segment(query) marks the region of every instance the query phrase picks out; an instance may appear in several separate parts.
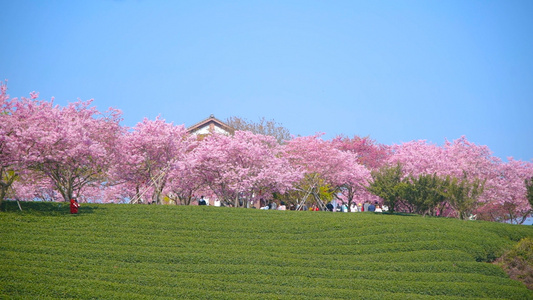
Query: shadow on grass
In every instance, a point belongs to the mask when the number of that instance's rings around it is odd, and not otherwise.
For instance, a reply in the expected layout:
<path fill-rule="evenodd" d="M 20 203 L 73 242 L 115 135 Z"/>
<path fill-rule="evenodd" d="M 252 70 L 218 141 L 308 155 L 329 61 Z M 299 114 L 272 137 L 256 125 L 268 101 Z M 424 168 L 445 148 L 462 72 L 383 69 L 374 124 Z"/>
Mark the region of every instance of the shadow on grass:
<path fill-rule="evenodd" d="M 16 201 L 3 201 L 0 210 L 1 212 L 16 213 L 24 215 L 52 216 L 61 216 L 70 214 L 70 208 L 68 202 L 29 202 L 19 201 L 20 208 Z M 87 204 L 80 204 L 79 214 L 90 214 L 101 208 L 93 205 Z"/>
<path fill-rule="evenodd" d="M 374 214 L 390 215 L 399 216 L 405 216 L 410 217 L 419 216 L 421 215 L 413 213 L 399 212 L 395 211 L 394 213 L 389 212 L 385 212 L 379 213 L 374 212 Z"/>

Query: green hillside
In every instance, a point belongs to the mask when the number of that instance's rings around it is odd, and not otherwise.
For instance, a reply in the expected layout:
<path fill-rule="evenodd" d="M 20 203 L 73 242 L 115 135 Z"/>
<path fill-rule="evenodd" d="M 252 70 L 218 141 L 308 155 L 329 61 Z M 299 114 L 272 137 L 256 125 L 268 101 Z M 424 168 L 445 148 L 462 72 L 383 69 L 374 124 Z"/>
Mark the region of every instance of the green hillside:
<path fill-rule="evenodd" d="M 68 205 L 56 203 L 22 203 L 23 212 L 18 211 L 17 203 L 7 202 L 7 212 L 0 213 L 0 297 L 12 298 L 141 299 L 353 299 L 533 299 L 533 293 L 521 283 L 510 279 L 499 267 L 489 263 L 525 236 L 533 237 L 533 227 L 451 219 L 365 213 L 298 212 L 191 206 L 107 205 L 83 204 L 80 215 L 68 215 Z"/>

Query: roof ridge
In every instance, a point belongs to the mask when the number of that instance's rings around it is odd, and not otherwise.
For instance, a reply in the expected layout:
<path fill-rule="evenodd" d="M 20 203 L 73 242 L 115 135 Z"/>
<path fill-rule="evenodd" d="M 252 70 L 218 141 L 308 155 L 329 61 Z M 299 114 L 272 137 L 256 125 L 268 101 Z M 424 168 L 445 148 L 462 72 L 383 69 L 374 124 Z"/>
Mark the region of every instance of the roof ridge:
<path fill-rule="evenodd" d="M 211 114 L 209 117 L 187 128 L 187 129 L 189 132 L 193 130 L 194 129 L 196 129 L 202 125 L 205 124 L 209 123 L 210 121 L 214 121 L 214 122 L 219 124 L 219 128 L 220 127 L 225 130 L 233 130 L 233 128 L 224 122 L 214 116 L 214 114 Z"/>

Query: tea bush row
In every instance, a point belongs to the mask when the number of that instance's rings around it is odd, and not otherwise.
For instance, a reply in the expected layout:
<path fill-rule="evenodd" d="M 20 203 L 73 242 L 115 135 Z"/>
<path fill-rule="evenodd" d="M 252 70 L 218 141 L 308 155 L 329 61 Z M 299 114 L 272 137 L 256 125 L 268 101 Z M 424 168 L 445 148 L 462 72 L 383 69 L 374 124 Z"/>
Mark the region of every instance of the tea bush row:
<path fill-rule="evenodd" d="M 34 273 L 49 276 L 51 271 L 60 274 L 78 273 L 78 277 L 97 277 L 104 278 L 108 275 L 112 276 L 122 273 L 119 279 L 123 280 L 125 276 L 143 275 L 150 271 L 158 278 L 173 277 L 180 273 L 194 273 L 224 276 L 234 275 L 243 276 L 265 275 L 283 277 L 328 278 L 352 278 L 382 280 L 396 280 L 400 275 L 403 281 L 459 282 L 480 282 L 497 284 L 503 282 L 520 286 L 520 283 L 506 279 L 498 268 L 494 268 L 495 273 L 486 272 L 489 275 L 481 275 L 478 268 L 468 274 L 464 265 L 457 266 L 458 272 L 442 272 L 447 270 L 442 268 L 436 268 L 437 264 L 429 264 L 423 265 L 424 271 L 419 269 L 414 272 L 410 271 L 407 264 L 398 265 L 404 269 L 396 270 L 387 269 L 369 270 L 362 265 L 358 268 L 342 269 L 318 268 L 314 266 L 298 267 L 285 267 L 254 264 L 172 264 L 143 262 L 135 263 L 120 261 L 87 261 L 74 258 L 67 260 L 50 260 L 44 255 L 40 255 L 41 260 L 32 264 L 31 268 L 39 271 Z M 28 267 L 30 260 L 16 258 L 9 260 L 11 267 L 15 269 Z M 437 272 L 430 273 L 430 269 Z"/>
<path fill-rule="evenodd" d="M 229 293 L 228 297 L 235 293 L 255 294 L 274 293 L 284 295 L 315 296 L 320 295 L 329 297 L 338 293 L 350 296 L 354 291 L 369 292 L 386 292 L 399 294 L 441 295 L 461 297 L 485 297 L 517 299 L 528 296 L 528 291 L 516 286 L 509 285 L 505 280 L 499 282 L 493 281 L 476 282 L 448 281 L 444 280 L 434 281 L 423 278 L 419 276 L 415 276 L 406 281 L 405 274 L 399 273 L 366 274 L 366 276 L 354 276 L 346 278 L 332 277 L 320 278 L 304 276 L 276 276 L 260 274 L 251 275 L 247 274 L 213 274 L 196 272 L 188 272 L 176 271 L 166 277 L 157 272 L 151 276 L 147 276 L 143 273 L 133 274 L 106 274 L 67 270 L 58 270 L 51 268 L 41 269 L 32 267 L 24 267 L 17 270 L 26 275 L 21 278 L 27 285 L 33 285 L 41 281 L 32 274 L 40 274 L 53 282 L 57 282 L 68 279 L 68 283 L 75 291 L 77 287 L 90 286 L 93 291 L 92 295 L 113 292 L 133 293 L 138 296 L 157 296 L 170 297 L 184 289 L 191 290 L 205 290 Z M 56 292 L 53 287 L 50 291 L 36 291 L 40 295 L 53 297 Z M 6 287 L 12 286 L 8 273 L 4 273 Z M 82 295 L 69 295 L 83 298 Z M 383 279 L 379 276 L 388 276 Z"/>
<path fill-rule="evenodd" d="M 402 262 L 413 262 L 418 263 L 427 262 L 450 261 L 456 263 L 474 261 L 470 253 L 452 248 L 456 243 L 440 243 L 448 248 L 431 250 L 427 250 L 418 243 L 420 250 L 413 248 L 409 251 L 404 252 L 398 251 L 397 245 L 390 244 L 395 247 L 388 247 L 389 252 L 382 252 L 375 254 L 360 253 L 345 255 L 329 255 L 333 253 L 339 253 L 335 246 L 330 253 L 324 252 L 314 252 L 311 248 L 308 252 L 297 253 L 291 248 L 281 248 L 254 249 L 236 244 L 232 247 L 216 245 L 208 247 L 204 244 L 196 245 L 189 245 L 185 247 L 160 247 L 156 245 L 129 247 L 98 243 L 97 244 L 87 243 L 81 249 L 75 249 L 79 243 L 67 243 L 63 241 L 49 241 L 39 243 L 3 245 L 0 248 L 5 253 L 12 252 L 15 256 L 22 255 L 30 257 L 44 254 L 57 260 L 74 256 L 80 260 L 98 259 L 103 260 L 129 262 L 145 262 L 183 264 L 197 263 L 210 264 L 222 263 L 227 264 L 253 264 L 283 266 L 307 266 L 311 260 L 313 265 L 327 264 L 332 268 L 344 268 L 356 264 L 363 264 L 368 265 L 382 262 L 388 264 Z M 228 251 L 237 254 L 228 256 Z"/>
<path fill-rule="evenodd" d="M 121 239 L 115 239 L 107 237 L 88 234 L 86 236 L 80 235 L 50 236 L 21 233 L 11 238 L 12 247 L 18 245 L 30 252 L 63 253 L 81 243 L 87 243 L 84 248 L 79 250 L 79 255 L 90 256 L 99 252 L 111 254 L 118 249 L 123 252 L 136 252 L 149 253 L 154 252 L 177 253 L 181 251 L 197 253 L 205 253 L 214 252 L 222 256 L 229 251 L 240 253 L 254 252 L 258 255 L 270 255 L 270 253 L 289 253 L 293 255 L 326 255 L 347 257 L 356 256 L 361 260 L 373 260 L 396 261 L 411 257 L 419 260 L 427 259 L 427 257 L 412 253 L 423 251 L 438 251 L 445 250 L 454 251 L 458 255 L 454 259 L 465 259 L 469 256 L 478 261 L 491 261 L 501 254 L 506 243 L 500 239 L 488 239 L 479 241 L 448 239 L 437 240 L 405 242 L 390 242 L 386 240 L 380 244 L 365 245 L 356 243 L 345 245 L 329 245 L 320 243 L 313 246 L 305 246 L 287 241 L 285 245 L 274 241 L 268 246 L 268 238 L 260 243 L 240 242 L 246 239 L 237 234 L 229 238 L 206 239 L 202 238 L 194 239 L 190 237 L 183 238 L 179 235 L 157 235 L 153 233 L 147 235 L 129 234 L 125 232 Z M 27 241 L 35 244 L 26 246 Z"/>

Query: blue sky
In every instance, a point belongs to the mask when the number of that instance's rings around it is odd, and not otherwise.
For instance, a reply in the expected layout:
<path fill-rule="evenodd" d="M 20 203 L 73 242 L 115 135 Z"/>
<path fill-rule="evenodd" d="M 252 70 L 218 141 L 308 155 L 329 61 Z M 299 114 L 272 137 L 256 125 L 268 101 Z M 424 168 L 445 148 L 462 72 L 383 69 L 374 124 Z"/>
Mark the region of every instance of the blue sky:
<path fill-rule="evenodd" d="M 31 91 L 38 91 L 42 100 L 54 97 L 57 104 L 92 99 L 100 111 L 112 107 L 123 110 L 124 125 L 132 126 L 146 117 L 153 119 L 159 115 L 169 122 L 190 126 L 213 114 L 221 120 L 236 115 L 256 122 L 262 117 L 276 120 L 296 135 L 310 135 L 323 131 L 328 139 L 340 134 L 347 136 L 368 136 L 385 145 L 423 139 L 439 144 L 465 135 L 469 141 L 489 147 L 497 157 L 531 161 L 533 154 L 533 1 L 464 1 L 354 1 L 142 1 L 48 1 L 0 0 L 2 37 L 0 51 L 0 79 L 7 79 L 10 97 L 28 96 Z"/>

